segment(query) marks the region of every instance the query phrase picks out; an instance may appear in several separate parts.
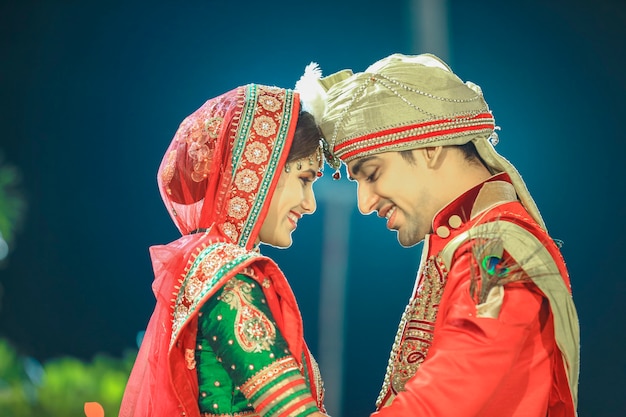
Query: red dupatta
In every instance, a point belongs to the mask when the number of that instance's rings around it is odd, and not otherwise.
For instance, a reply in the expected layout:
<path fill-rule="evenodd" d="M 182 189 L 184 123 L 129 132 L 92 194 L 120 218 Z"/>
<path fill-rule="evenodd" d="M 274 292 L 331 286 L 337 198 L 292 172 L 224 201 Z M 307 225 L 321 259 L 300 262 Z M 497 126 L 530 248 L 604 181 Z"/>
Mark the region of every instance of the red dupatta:
<path fill-rule="evenodd" d="M 216 270 L 207 271 L 203 279 L 210 282 L 202 298 L 206 299 L 223 282 L 247 267 L 253 267 L 263 275 L 272 277 L 274 289 L 278 296 L 270 307 L 282 312 L 278 325 L 297 361 L 305 350 L 300 314 L 292 292 L 284 276 L 275 263 L 254 250 L 255 243 L 292 142 L 300 106 L 298 94 L 290 90 L 251 84 L 233 90 L 210 100 L 183 121 L 166 152 L 158 173 L 159 190 L 171 217 L 183 236 L 167 245 L 155 246 L 150 249 L 155 277 L 152 287 L 156 297 L 156 306 L 148 326 L 126 388 L 120 411 L 120 417 L 158 416 L 197 415 L 197 382 L 185 371 L 184 356 L 175 349 L 181 343 L 195 343 L 196 310 L 190 307 L 199 301 L 181 289 L 182 278 L 201 251 L 219 247 L 230 248 L 214 260 Z"/>

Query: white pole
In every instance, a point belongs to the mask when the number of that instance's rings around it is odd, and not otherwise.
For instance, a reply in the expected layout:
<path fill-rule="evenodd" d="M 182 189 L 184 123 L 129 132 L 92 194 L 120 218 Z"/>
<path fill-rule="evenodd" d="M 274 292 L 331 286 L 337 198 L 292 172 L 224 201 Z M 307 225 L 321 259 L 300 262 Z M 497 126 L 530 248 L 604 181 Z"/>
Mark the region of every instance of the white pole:
<path fill-rule="evenodd" d="M 448 8 L 446 0 L 412 0 L 411 5 L 413 48 L 414 53 L 418 54 L 423 53 L 432 53 L 438 56 L 447 62 L 450 58 L 450 52 L 448 20 Z"/>
<path fill-rule="evenodd" d="M 345 179 L 329 183 L 327 188 L 320 187 L 317 193 L 318 199 L 325 207 L 323 230 L 323 241 L 319 314 L 319 345 L 318 360 L 325 387 L 325 405 L 328 413 L 333 417 L 341 417 L 343 390 L 345 310 L 346 279 L 349 259 L 348 247 L 349 243 L 350 219 L 356 200 L 356 193 L 352 184 L 348 183 Z"/>

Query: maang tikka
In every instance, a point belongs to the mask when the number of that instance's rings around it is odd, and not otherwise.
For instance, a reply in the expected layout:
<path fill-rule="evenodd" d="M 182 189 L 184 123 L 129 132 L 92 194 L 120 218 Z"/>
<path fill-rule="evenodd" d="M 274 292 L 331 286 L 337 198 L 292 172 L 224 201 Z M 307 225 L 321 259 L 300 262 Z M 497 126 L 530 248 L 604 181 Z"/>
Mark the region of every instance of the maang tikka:
<path fill-rule="evenodd" d="M 317 177 L 321 177 L 323 175 L 322 170 L 323 166 L 322 161 L 322 153 L 323 151 L 321 145 L 315 150 L 315 161 L 313 155 L 308 156 L 308 161 L 310 167 L 315 165 L 315 162 L 317 162 L 318 168 L 317 173 Z M 302 158 L 295 161 L 296 166 L 296 170 L 298 171 L 302 170 L 302 161 L 306 158 Z M 291 167 L 290 163 L 285 163 L 284 170 L 287 173 L 291 172 Z"/>

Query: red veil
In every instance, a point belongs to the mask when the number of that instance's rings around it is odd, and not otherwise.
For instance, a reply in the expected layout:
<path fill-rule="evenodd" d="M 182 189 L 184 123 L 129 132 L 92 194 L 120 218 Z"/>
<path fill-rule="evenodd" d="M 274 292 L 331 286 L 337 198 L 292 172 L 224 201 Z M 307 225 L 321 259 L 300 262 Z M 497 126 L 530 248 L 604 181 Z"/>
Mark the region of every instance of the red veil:
<path fill-rule="evenodd" d="M 245 268 L 252 268 L 272 279 L 275 293 L 273 309 L 281 310 L 278 325 L 297 361 L 306 350 L 303 340 L 301 319 L 295 299 L 284 276 L 273 261 L 260 255 L 254 247 L 274 190 L 290 149 L 300 108 L 298 94 L 290 90 L 251 84 L 233 90 L 210 100 L 183 121 L 165 154 L 158 173 L 158 182 L 161 195 L 175 224 L 183 236 L 169 244 L 150 248 L 155 277 L 153 287 L 156 298 L 156 304 L 127 385 L 120 411 L 122 417 L 187 415 L 198 416 L 196 371 L 188 371 L 185 365 L 185 352 L 194 347 L 198 307 L 220 284 Z M 216 254 L 195 282 L 195 287 L 184 281 L 187 271 L 200 252 L 208 248 Z"/>

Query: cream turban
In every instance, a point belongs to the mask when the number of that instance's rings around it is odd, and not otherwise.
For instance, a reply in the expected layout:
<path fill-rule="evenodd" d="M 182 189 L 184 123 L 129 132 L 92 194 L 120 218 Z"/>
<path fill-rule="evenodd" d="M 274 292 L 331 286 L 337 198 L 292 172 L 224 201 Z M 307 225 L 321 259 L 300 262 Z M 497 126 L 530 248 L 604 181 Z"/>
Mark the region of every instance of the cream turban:
<path fill-rule="evenodd" d="M 315 115 L 327 143 L 329 164 L 336 168 L 357 158 L 383 152 L 407 150 L 433 146 L 461 145 L 472 141 L 481 157 L 493 173 L 505 172 L 510 176 L 519 198 L 532 217 L 545 229 L 543 220 L 519 173 L 511 163 L 496 152 L 494 146 L 498 140 L 495 121 L 479 86 L 470 82 L 464 82 L 452 72 L 448 65 L 434 55 L 426 54 L 412 56 L 393 54 L 371 65 L 365 72 L 353 74 L 350 70 L 345 70 L 321 79 L 321 72 L 305 74 L 300 81 L 301 93 L 304 108 L 315 108 Z M 307 80 L 317 77 L 317 94 L 306 94 L 313 89 L 306 88 Z M 320 100 L 325 104 L 320 111 Z"/>

